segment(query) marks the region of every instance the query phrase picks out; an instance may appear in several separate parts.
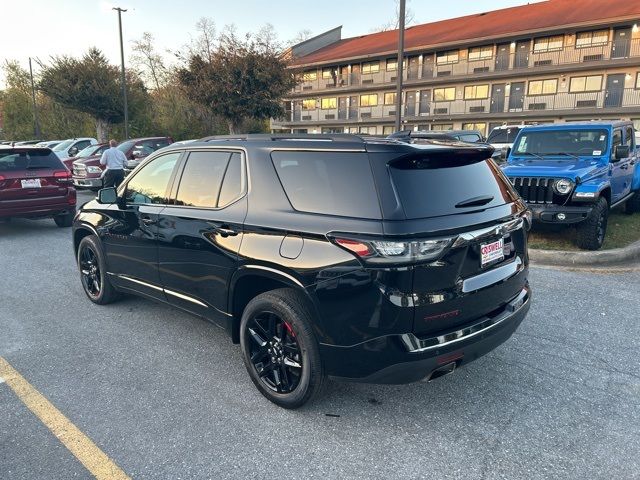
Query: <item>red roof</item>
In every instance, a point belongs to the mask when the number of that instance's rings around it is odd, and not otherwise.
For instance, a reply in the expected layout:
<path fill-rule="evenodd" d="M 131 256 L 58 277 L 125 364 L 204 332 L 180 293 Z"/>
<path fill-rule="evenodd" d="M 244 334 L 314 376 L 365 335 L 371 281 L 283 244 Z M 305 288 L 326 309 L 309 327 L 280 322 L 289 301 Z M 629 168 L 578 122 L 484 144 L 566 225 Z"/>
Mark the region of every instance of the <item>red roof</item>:
<path fill-rule="evenodd" d="M 640 1 L 634 0 L 549 0 L 543 2 L 535 3 L 419 25 L 407 28 L 405 32 L 405 49 L 431 47 L 476 39 L 503 37 L 524 32 L 556 28 L 564 26 L 594 23 L 595 24 L 611 23 L 614 19 L 640 18 Z M 305 65 L 368 56 L 397 51 L 397 29 L 341 40 L 295 60 L 292 65 Z"/>

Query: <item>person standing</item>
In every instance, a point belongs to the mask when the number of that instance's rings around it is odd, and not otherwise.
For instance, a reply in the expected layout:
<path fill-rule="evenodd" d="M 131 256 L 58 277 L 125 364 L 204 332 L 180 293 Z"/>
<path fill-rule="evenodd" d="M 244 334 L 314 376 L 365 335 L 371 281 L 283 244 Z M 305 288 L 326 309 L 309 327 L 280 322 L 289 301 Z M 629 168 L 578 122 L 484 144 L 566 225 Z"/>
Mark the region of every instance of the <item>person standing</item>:
<path fill-rule="evenodd" d="M 103 188 L 110 187 L 118 187 L 122 182 L 124 178 L 124 164 L 126 160 L 124 153 L 116 148 L 117 142 L 112 138 L 109 143 L 110 147 L 109 149 L 105 150 L 100 159 L 100 164 L 107 167 L 106 168 L 103 173 Z"/>

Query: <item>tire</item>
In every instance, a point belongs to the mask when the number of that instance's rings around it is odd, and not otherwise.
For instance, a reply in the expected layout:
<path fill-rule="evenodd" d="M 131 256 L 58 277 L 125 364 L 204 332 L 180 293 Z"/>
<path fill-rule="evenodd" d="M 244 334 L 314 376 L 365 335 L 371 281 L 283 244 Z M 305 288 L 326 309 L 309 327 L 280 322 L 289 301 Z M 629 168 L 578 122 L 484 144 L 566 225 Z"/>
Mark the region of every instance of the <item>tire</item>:
<path fill-rule="evenodd" d="M 291 409 L 299 408 L 320 392 L 324 379 L 324 374 L 320 356 L 318 343 L 313 332 L 314 317 L 306 299 L 302 294 L 292 289 L 284 288 L 260 294 L 250 301 L 243 312 L 240 328 L 240 341 L 244 364 L 251 379 L 262 395 L 272 402 L 284 408 Z"/>
<path fill-rule="evenodd" d="M 77 262 L 80 272 L 82 285 L 86 294 L 92 302 L 101 305 L 109 304 L 116 300 L 120 295 L 111 284 L 108 277 L 104 255 L 98 238 L 94 235 L 90 235 L 83 238 L 79 245 L 77 253 Z"/>
<path fill-rule="evenodd" d="M 625 213 L 630 214 L 640 212 L 640 191 L 636 191 L 633 197 L 626 202 L 625 205 Z"/>
<path fill-rule="evenodd" d="M 609 209 L 606 199 L 600 197 L 589 216 L 582 222 L 577 225 L 577 244 L 581 249 L 592 250 L 597 250 L 602 247 L 606 233 Z"/>
<path fill-rule="evenodd" d="M 76 212 L 75 208 L 66 214 L 57 215 L 53 217 L 54 220 L 57 226 L 63 228 L 67 228 L 72 226 L 73 220 L 75 216 Z"/>

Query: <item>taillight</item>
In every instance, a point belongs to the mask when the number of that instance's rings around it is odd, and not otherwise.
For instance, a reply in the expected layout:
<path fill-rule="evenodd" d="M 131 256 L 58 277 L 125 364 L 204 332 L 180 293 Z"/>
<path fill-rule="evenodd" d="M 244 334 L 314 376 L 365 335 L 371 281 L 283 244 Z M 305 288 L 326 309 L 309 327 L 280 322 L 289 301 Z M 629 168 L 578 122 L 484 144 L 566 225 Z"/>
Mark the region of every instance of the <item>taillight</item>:
<path fill-rule="evenodd" d="M 71 183 L 72 179 L 72 173 L 67 170 L 63 171 L 55 171 L 53 172 L 53 176 L 57 181 L 59 183 Z"/>
<path fill-rule="evenodd" d="M 339 246 L 349 251 L 367 263 L 386 264 L 409 264 L 435 261 L 452 245 L 454 238 L 449 237 L 435 239 L 413 240 L 366 239 L 345 238 L 338 234 L 329 236 L 330 240 Z"/>
<path fill-rule="evenodd" d="M 4 186 L 5 182 L 5 177 L 1 175 L 0 176 L 0 188 Z"/>

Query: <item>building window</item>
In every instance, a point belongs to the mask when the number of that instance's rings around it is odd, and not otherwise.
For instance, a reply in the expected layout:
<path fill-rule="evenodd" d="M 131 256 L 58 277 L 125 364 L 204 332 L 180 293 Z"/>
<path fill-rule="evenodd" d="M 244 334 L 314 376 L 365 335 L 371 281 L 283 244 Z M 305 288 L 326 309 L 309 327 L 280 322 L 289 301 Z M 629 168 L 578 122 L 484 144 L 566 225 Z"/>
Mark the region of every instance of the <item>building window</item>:
<path fill-rule="evenodd" d="M 555 94 L 557 91 L 557 79 L 548 79 L 546 80 L 537 80 L 529 82 L 528 93 L 530 95 L 540 95 Z"/>
<path fill-rule="evenodd" d="M 440 52 L 436 53 L 436 63 L 439 65 L 450 64 L 459 62 L 459 50 L 450 50 L 452 51 Z"/>
<path fill-rule="evenodd" d="M 481 122 L 477 122 L 475 123 L 463 123 L 462 125 L 462 129 L 465 130 L 475 130 L 479 131 L 484 134 L 486 129 L 486 123 Z"/>
<path fill-rule="evenodd" d="M 386 70 L 389 71 L 396 71 L 397 69 L 397 59 L 387 59 L 386 62 Z"/>
<path fill-rule="evenodd" d="M 374 126 L 360 126 L 359 129 L 359 133 L 364 134 L 368 134 L 375 135 L 376 133 L 376 127 Z"/>
<path fill-rule="evenodd" d="M 393 133 L 394 133 L 394 126 L 383 126 L 383 134 L 385 135 L 389 135 Z"/>
<path fill-rule="evenodd" d="M 303 73 L 302 77 L 303 81 L 308 82 L 317 80 L 317 71 L 313 70 L 314 71 L 307 71 Z"/>
<path fill-rule="evenodd" d="M 537 53 L 545 52 L 562 49 L 564 36 L 562 35 L 539 38 L 534 40 L 534 52 Z"/>
<path fill-rule="evenodd" d="M 396 92 L 389 92 L 384 94 L 384 104 L 387 105 L 395 105 L 396 101 Z"/>
<path fill-rule="evenodd" d="M 337 69 L 335 68 L 323 68 L 322 71 L 322 78 L 325 79 L 332 79 L 336 77 L 337 75 Z"/>
<path fill-rule="evenodd" d="M 635 87 L 636 89 L 640 89 L 640 72 L 637 72 L 636 77 Z"/>
<path fill-rule="evenodd" d="M 601 30 L 584 32 L 580 32 L 576 34 L 576 48 L 582 48 L 594 46 L 607 44 L 609 39 L 609 31 L 605 29 L 606 30 Z"/>
<path fill-rule="evenodd" d="M 488 98 L 489 94 L 489 84 L 484 84 L 486 85 L 481 85 L 465 86 L 464 91 L 464 99 L 484 99 Z"/>
<path fill-rule="evenodd" d="M 569 91 L 572 93 L 587 92 L 600 91 L 602 87 L 602 75 L 596 75 L 592 76 L 572 77 L 570 80 L 570 84 Z"/>
<path fill-rule="evenodd" d="M 302 109 L 305 110 L 314 110 L 316 107 L 316 100 L 314 99 L 306 99 L 302 100 Z"/>
<path fill-rule="evenodd" d="M 432 126 L 432 130 L 434 131 L 438 131 L 453 130 L 453 124 L 433 124 Z"/>
<path fill-rule="evenodd" d="M 366 94 L 360 96 L 360 106 L 362 107 L 366 107 L 377 106 L 378 104 L 378 94 Z"/>
<path fill-rule="evenodd" d="M 493 46 L 489 46 L 475 47 L 469 49 L 468 54 L 468 59 L 471 61 L 481 60 L 485 59 L 489 59 L 493 57 Z"/>
<path fill-rule="evenodd" d="M 379 72 L 380 66 L 380 62 L 370 62 L 368 63 L 363 63 L 362 66 L 362 73 L 365 74 L 370 74 Z"/>
<path fill-rule="evenodd" d="M 439 101 L 451 101 L 455 100 L 456 91 L 455 87 L 448 87 L 444 88 L 438 88 L 434 89 L 434 101 L 438 102 Z"/>
<path fill-rule="evenodd" d="M 321 109 L 333 109 L 337 108 L 337 98 L 335 97 L 331 97 L 327 98 L 322 98 L 321 101 Z"/>

